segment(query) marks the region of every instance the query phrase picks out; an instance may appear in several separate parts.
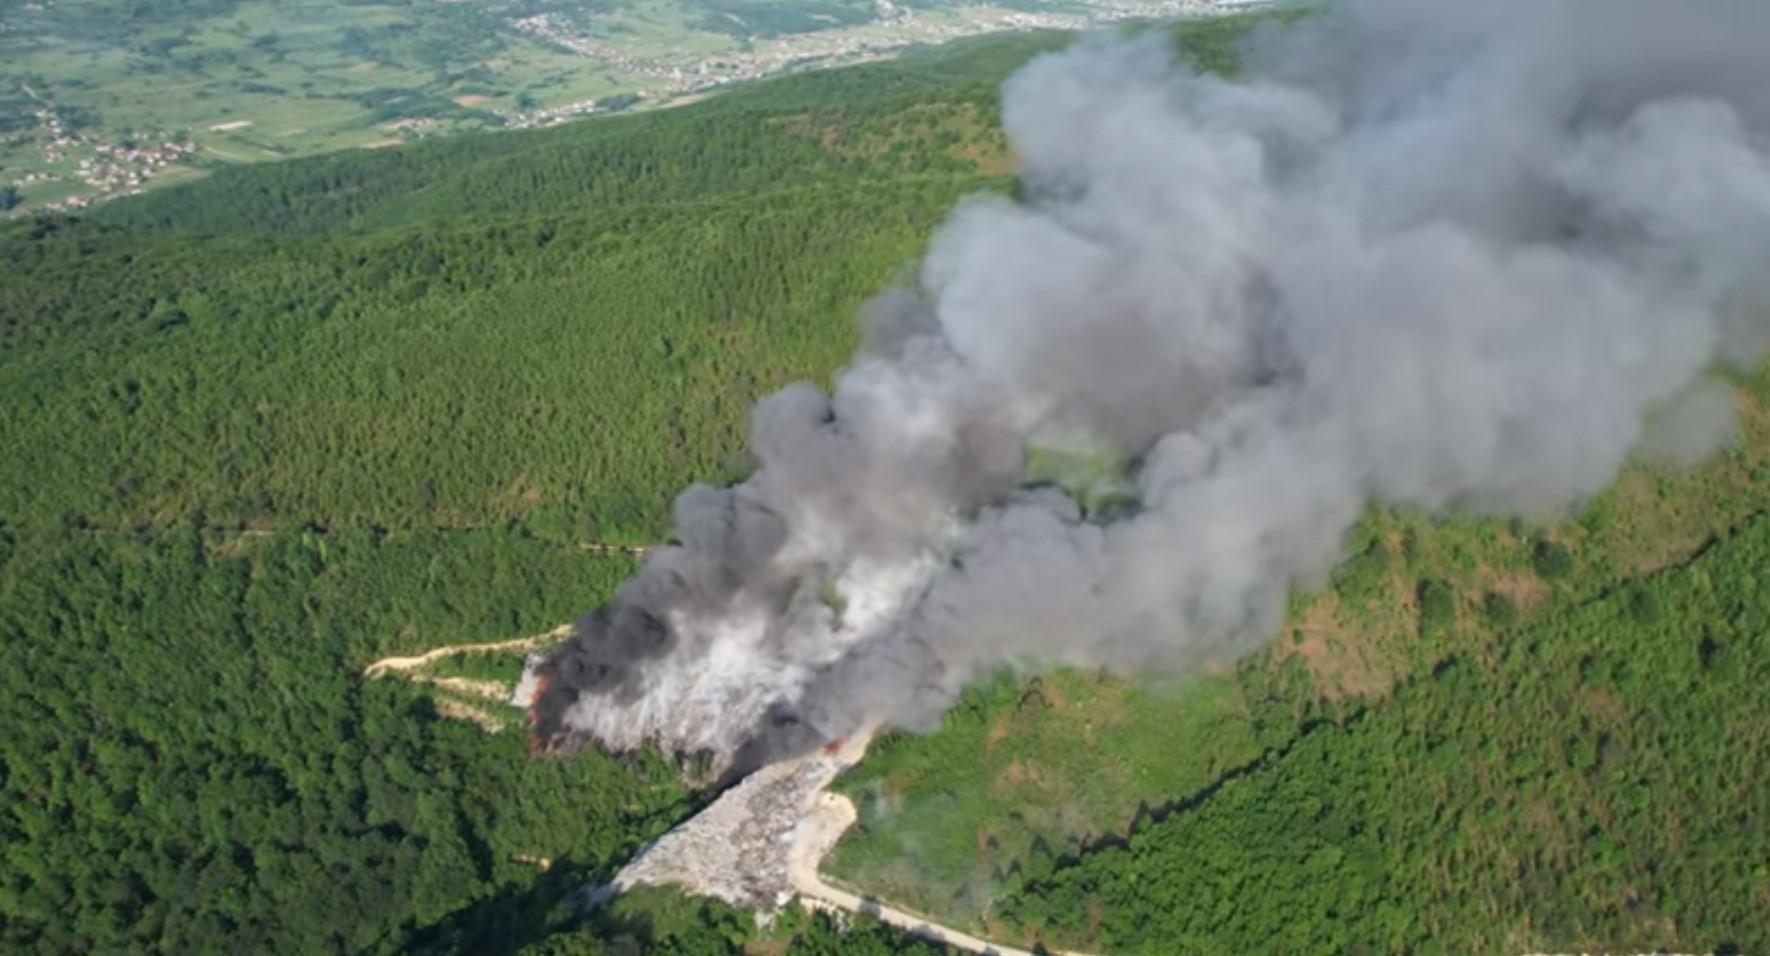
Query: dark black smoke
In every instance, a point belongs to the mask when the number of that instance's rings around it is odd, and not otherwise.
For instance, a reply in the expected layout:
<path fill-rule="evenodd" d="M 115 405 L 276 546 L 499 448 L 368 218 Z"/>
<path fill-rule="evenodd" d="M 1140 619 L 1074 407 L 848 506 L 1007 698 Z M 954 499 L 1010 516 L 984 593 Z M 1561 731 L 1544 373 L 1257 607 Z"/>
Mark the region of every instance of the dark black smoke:
<path fill-rule="evenodd" d="M 988 196 L 963 203 L 934 242 L 916 291 L 889 294 L 871 310 L 866 347 L 828 395 L 797 385 L 760 403 L 752 424 L 757 473 L 734 489 L 690 488 L 676 506 L 678 546 L 662 550 L 546 662 L 534 720 L 541 741 L 585 737 L 617 750 L 648 744 L 744 760 L 873 722 L 929 727 L 968 681 L 1003 666 L 1183 667 L 1253 647 L 1277 626 L 1289 588 L 1317 580 L 1336 559 L 1345 530 L 1372 501 L 1436 510 L 1551 516 L 1603 487 L 1633 453 L 1689 460 L 1728 440 L 1732 403 L 1709 369 L 1760 359 L 1770 330 L 1770 3 L 1623 0 L 1358 2 L 1257 37 L 1244 83 L 1199 76 L 1177 63 L 1160 37 L 1088 41 L 1030 64 L 1006 85 L 1003 123 L 1023 162 L 1023 202 Z M 1024 486 L 1027 455 L 1069 463 L 1068 489 Z M 1102 486 L 1136 507 L 1090 508 Z"/>

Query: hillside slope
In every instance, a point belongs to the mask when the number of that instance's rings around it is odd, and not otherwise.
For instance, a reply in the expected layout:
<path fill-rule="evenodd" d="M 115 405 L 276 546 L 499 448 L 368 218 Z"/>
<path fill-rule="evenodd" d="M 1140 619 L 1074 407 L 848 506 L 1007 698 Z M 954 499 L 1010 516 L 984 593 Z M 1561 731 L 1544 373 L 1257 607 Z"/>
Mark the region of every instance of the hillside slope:
<path fill-rule="evenodd" d="M 869 927 L 850 937 L 797 913 L 764 940 L 743 915 L 668 896 L 636 900 L 583 930 L 557 903 L 705 801 L 656 757 L 530 762 L 521 737 L 444 719 L 424 687 L 359 676 L 375 658 L 538 633 L 607 598 L 633 561 L 581 546 L 660 541 L 681 486 L 743 474 L 745 416 L 753 399 L 793 379 L 827 380 L 853 347 L 855 309 L 906 270 L 953 200 L 971 191 L 1010 189 L 1013 163 L 996 128 L 995 84 L 1056 35 L 977 40 L 887 64 L 771 82 L 676 111 L 229 171 L 75 218 L 41 218 L 0 228 L 0 675 L 9 681 L 0 767 L 0 948 L 19 951 L 329 951 L 734 952 L 752 943 L 819 954 L 914 945 Z M 1757 579 L 1770 489 L 1770 383 L 1760 374 L 1736 381 L 1745 433 L 1731 450 L 1689 474 L 1639 466 L 1576 515 L 1542 527 L 1373 512 L 1355 532 L 1349 561 L 1315 594 L 1298 596 L 1284 632 L 1262 655 L 1206 675 L 1128 683 L 1081 672 L 1004 676 L 971 692 L 936 734 L 884 738 L 843 785 L 862 814 L 830 865 L 832 881 L 998 936 L 1172 951 L 1265 948 L 1275 932 L 1305 948 L 1414 952 L 1434 936 L 1469 945 L 1743 945 L 1759 941 L 1770 889 L 1762 806 Z M 1209 21 L 1182 32 L 1192 54 L 1221 68 L 1241 21 Z M 1357 885 L 1374 908 L 1350 914 L 1312 893 Z M 1486 827 L 1472 843 L 1445 828 L 1467 819 Z M 1624 647 L 1652 665 L 1617 668 Z M 1201 841 L 1215 856 L 1187 875 Z"/>
<path fill-rule="evenodd" d="M 532 943 L 556 952 L 612 945 L 743 945 L 748 918 L 641 900 L 582 934 L 548 935 L 576 922 L 556 904 L 704 800 L 655 759 L 531 761 L 518 731 L 495 734 L 443 717 L 447 703 L 406 682 L 363 679 L 363 666 L 386 655 L 545 631 L 605 598 L 634 562 L 595 543 L 656 541 L 676 489 L 741 469 L 745 410 L 757 396 L 792 379 L 825 377 L 851 349 L 854 309 L 914 256 L 926 234 L 960 193 L 1000 183 L 1000 145 L 987 130 L 987 87 L 944 80 L 998 74 L 1038 45 L 1024 39 L 949 50 L 943 70 L 797 79 L 676 114 L 250 169 L 112 206 L 92 218 L 39 218 L 0 227 L 0 441 L 7 446 L 0 506 L 0 654 L 8 734 L 0 752 L 0 947 L 12 951 L 513 951 Z M 820 917 L 769 937 L 814 952 L 834 944 L 835 926 Z M 840 945 L 915 946 L 871 930 Z"/>

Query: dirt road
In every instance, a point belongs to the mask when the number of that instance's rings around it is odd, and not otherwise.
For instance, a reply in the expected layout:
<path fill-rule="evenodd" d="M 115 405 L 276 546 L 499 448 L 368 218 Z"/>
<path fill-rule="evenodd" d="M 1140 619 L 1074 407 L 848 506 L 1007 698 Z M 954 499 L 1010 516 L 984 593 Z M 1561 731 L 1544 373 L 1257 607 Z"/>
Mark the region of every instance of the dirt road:
<path fill-rule="evenodd" d="M 566 624 L 544 634 L 498 642 L 444 646 L 416 656 L 397 656 L 380 659 L 368 665 L 363 671 L 364 677 L 373 678 L 389 672 L 410 671 L 448 657 L 473 653 L 510 652 L 534 649 L 552 643 L 556 643 L 570 636 L 575 625 Z"/>
<path fill-rule="evenodd" d="M 867 915 L 906 932 L 968 952 L 998 956 L 1037 956 L 1029 951 L 984 940 L 964 932 L 827 884 L 818 873 L 818 866 L 844 832 L 856 821 L 857 813 L 853 803 L 843 795 L 820 789 L 805 812 L 790 852 L 788 874 L 793 887 L 807 906 Z M 862 758 L 871 735 L 867 731 L 851 736 L 838 755 L 839 764 L 850 767 Z M 1059 956 L 1078 956 L 1082 954 L 1059 954 Z"/>
<path fill-rule="evenodd" d="M 860 762 L 873 733 L 865 729 L 850 736 L 835 754 L 815 753 L 770 768 L 784 772 L 803 764 L 816 772 L 787 849 L 787 882 L 807 906 L 856 914 L 864 914 L 905 931 L 968 952 L 998 956 L 1036 956 L 1030 951 L 995 943 L 825 883 L 818 873 L 818 866 L 858 815 L 850 799 L 825 788 L 841 771 Z M 501 684 L 462 678 L 441 678 L 410 673 L 442 659 L 462 654 L 527 650 L 564 640 L 574 627 L 568 624 L 544 634 L 498 642 L 445 646 L 417 656 L 383 658 L 364 668 L 365 678 L 398 672 L 411 678 L 484 699 L 498 698 Z M 633 872 L 635 864 L 622 872 L 613 885 L 590 895 L 597 900 L 636 882 L 681 882 L 702 893 L 708 890 L 693 879 L 696 868 L 649 861 L 660 874 Z M 458 717 L 486 725 L 496 719 L 460 701 L 447 701 Z M 715 825 L 714 835 L 732 844 L 736 837 Z M 731 815 L 737 825 L 751 818 L 740 808 Z M 644 870 L 645 857 L 635 861 Z M 648 850 L 655 857 L 669 856 Z M 709 816 L 718 804 L 702 815 Z"/>

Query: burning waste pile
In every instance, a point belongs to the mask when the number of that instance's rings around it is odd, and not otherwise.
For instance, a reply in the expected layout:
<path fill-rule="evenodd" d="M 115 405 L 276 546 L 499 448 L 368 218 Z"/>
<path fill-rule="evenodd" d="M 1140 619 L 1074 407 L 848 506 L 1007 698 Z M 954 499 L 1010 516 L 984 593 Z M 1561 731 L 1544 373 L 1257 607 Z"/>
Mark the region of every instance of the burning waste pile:
<path fill-rule="evenodd" d="M 809 754 L 770 763 L 743 778 L 700 813 L 647 846 L 607 884 L 587 887 L 585 902 L 594 906 L 636 884 L 680 884 L 735 905 L 763 909 L 779 908 L 799 892 L 817 895 L 823 890 L 815 868 L 853 817 L 853 805 L 837 795 L 824 793 L 825 786 L 863 754 L 870 732 L 864 731 L 847 741 L 836 742 Z"/>
<path fill-rule="evenodd" d="M 866 314 L 866 344 L 829 395 L 800 384 L 762 401 L 753 414 L 754 476 L 734 488 L 692 487 L 675 504 L 676 537 L 538 666 L 530 720 L 543 750 L 589 741 L 617 752 L 651 744 L 740 772 L 874 724 L 930 729 L 966 683 L 1004 666 L 1185 667 L 1251 649 L 1277 627 L 1289 588 L 1321 580 L 1350 526 L 1371 501 L 1441 512 L 1550 516 L 1602 488 L 1633 453 L 1689 461 L 1729 439 L 1732 395 L 1710 372 L 1761 358 L 1770 330 L 1770 5 L 1750 1 L 1354 2 L 1252 36 L 1242 82 L 1199 75 L 1176 63 L 1162 36 L 1091 41 L 1029 64 L 1006 84 L 1002 121 L 1023 163 L 1021 198 L 980 197 L 961 204 L 932 244 L 915 291 L 885 294 Z M 1134 506 L 1092 511 L 1072 493 L 1023 481 L 1029 448 L 1124 464 Z"/>

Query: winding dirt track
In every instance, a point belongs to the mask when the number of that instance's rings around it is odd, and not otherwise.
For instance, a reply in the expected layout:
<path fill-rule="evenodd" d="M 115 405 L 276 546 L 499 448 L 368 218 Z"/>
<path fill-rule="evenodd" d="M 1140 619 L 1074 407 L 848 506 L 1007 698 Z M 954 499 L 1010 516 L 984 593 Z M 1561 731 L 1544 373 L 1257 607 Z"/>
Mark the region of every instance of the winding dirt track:
<path fill-rule="evenodd" d="M 866 915 L 907 932 L 958 949 L 988 956 L 1040 956 L 1030 951 L 991 942 L 914 914 L 827 884 L 818 873 L 818 865 L 857 818 L 857 810 L 848 798 L 819 787 L 810 797 L 789 849 L 788 880 L 806 905 L 816 908 Z M 574 625 L 566 624 L 544 634 L 496 642 L 444 646 L 416 656 L 390 656 L 371 663 L 362 671 L 365 678 L 416 671 L 444 658 L 466 654 L 525 651 L 569 638 Z M 835 756 L 829 777 L 861 761 L 871 737 L 870 730 L 851 735 Z M 413 675 L 413 679 L 488 699 L 487 685 L 497 686 L 491 682 Z M 449 702 L 463 712 L 455 715 L 484 725 L 496 719 L 467 704 Z M 1053 952 L 1055 956 L 1084 956 L 1080 954 Z"/>
<path fill-rule="evenodd" d="M 543 634 L 497 642 L 443 646 L 417 656 L 392 656 L 375 661 L 364 668 L 363 675 L 367 678 L 379 677 L 389 672 L 400 672 L 414 670 L 448 657 L 474 653 L 503 652 L 528 650 L 563 640 L 571 635 L 574 625 L 568 623 Z"/>

